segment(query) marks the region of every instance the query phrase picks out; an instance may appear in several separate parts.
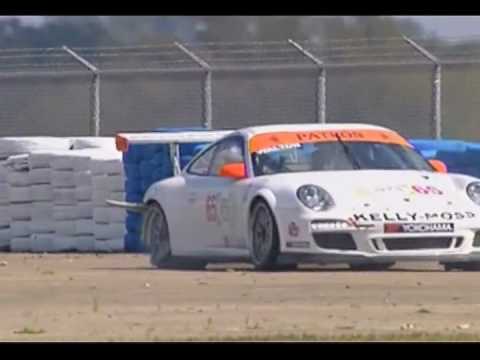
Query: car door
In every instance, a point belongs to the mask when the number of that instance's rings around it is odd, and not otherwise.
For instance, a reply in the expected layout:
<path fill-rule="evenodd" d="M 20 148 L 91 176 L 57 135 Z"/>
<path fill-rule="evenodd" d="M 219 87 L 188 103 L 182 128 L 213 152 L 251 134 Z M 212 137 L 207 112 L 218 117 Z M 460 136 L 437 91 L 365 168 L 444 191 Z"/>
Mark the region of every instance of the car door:
<path fill-rule="evenodd" d="M 231 189 L 236 180 L 218 175 L 224 164 L 235 162 L 244 162 L 243 138 L 239 136 L 233 136 L 223 140 L 210 149 L 211 154 L 204 153 L 212 159 L 205 158 L 203 164 L 196 164 L 199 159 L 192 164 L 186 172 L 186 187 L 189 210 L 190 227 L 192 239 L 203 248 L 223 248 L 228 247 L 228 229 L 232 212 Z M 209 160 L 208 171 L 205 171 L 205 163 Z"/>
<path fill-rule="evenodd" d="M 200 195 L 207 184 L 212 179 L 208 176 L 211 162 L 218 145 L 212 145 L 205 150 L 186 170 L 183 176 L 184 183 L 182 185 L 180 191 L 175 194 L 176 199 L 173 200 L 179 205 L 176 210 L 178 212 L 177 217 L 179 219 L 175 231 L 177 235 L 175 241 L 172 245 L 176 254 L 186 254 L 197 253 L 205 249 L 208 244 L 208 229 L 205 228 L 203 219 L 204 213 L 201 202 Z"/>

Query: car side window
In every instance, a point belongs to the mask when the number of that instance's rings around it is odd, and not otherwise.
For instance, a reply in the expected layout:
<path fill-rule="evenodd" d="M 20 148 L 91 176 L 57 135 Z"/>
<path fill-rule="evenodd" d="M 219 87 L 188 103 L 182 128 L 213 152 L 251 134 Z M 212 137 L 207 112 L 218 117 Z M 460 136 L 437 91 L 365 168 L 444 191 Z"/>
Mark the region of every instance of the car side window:
<path fill-rule="evenodd" d="M 218 149 L 214 155 L 209 173 L 210 176 L 218 176 L 222 166 L 228 163 L 244 162 L 243 140 L 239 137 L 232 138 L 226 139 L 224 141 L 218 144 Z"/>
<path fill-rule="evenodd" d="M 187 173 L 195 175 L 206 176 L 208 175 L 209 170 L 211 162 L 213 155 L 218 147 L 218 145 L 212 147 L 203 154 L 188 168 Z"/>

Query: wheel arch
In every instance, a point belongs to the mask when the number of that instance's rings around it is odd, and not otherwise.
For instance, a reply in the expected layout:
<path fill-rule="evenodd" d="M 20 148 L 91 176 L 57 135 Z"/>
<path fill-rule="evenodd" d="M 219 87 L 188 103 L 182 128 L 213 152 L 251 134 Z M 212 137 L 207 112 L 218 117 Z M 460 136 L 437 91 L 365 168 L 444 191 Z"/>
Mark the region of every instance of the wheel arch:
<path fill-rule="evenodd" d="M 267 189 L 263 188 L 265 189 L 260 189 L 251 196 L 251 199 L 249 203 L 248 210 L 248 214 L 250 214 L 252 210 L 254 205 L 257 201 L 262 200 L 266 202 L 272 211 L 273 213 L 276 206 L 277 201 L 275 196 L 271 190 Z"/>
<path fill-rule="evenodd" d="M 161 208 L 161 206 L 158 200 L 153 198 L 148 198 L 150 199 L 146 199 L 145 204 L 148 205 L 156 204 L 160 206 Z"/>
<path fill-rule="evenodd" d="M 275 196 L 271 190 L 263 188 L 259 190 L 252 195 L 247 209 L 246 222 L 247 248 L 251 250 L 251 238 L 250 234 L 251 226 L 250 219 L 251 221 L 251 215 L 254 205 L 259 201 L 264 201 L 270 209 L 276 226 L 281 249 L 282 236 L 277 215 L 275 210 L 276 208 L 277 200 Z"/>

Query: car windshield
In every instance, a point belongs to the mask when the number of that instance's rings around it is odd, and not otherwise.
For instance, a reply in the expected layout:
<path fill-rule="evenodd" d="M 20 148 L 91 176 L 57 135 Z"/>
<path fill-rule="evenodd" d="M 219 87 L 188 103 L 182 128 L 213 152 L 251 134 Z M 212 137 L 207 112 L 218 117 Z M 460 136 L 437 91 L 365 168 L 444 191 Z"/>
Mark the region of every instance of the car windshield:
<path fill-rule="evenodd" d="M 364 141 L 342 141 L 339 137 L 337 141 L 325 141 L 293 144 L 257 151 L 251 153 L 254 170 L 256 176 L 279 173 L 317 171 L 362 170 L 410 170 L 433 171 L 432 167 L 423 157 L 410 147 L 401 144 Z"/>

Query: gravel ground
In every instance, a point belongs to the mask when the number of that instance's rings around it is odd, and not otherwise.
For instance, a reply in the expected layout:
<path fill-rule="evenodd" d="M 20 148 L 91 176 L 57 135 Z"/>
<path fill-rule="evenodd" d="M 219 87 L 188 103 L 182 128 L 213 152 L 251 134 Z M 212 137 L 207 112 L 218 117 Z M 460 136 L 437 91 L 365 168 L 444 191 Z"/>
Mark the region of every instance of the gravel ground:
<path fill-rule="evenodd" d="M 334 339 L 361 336 L 400 336 L 417 333 L 480 336 L 480 289 L 477 272 L 445 272 L 436 264 L 399 263 L 392 270 L 381 272 L 354 272 L 342 267 L 324 267 L 306 266 L 292 272 L 253 272 L 247 264 L 214 265 L 203 271 L 156 270 L 150 267 L 147 256 L 127 254 L 98 255 L 90 254 L 0 254 L 0 340 L 7 341 L 35 340 L 106 341 L 144 341 L 159 340 L 260 338 L 283 338 L 304 336 Z"/>

